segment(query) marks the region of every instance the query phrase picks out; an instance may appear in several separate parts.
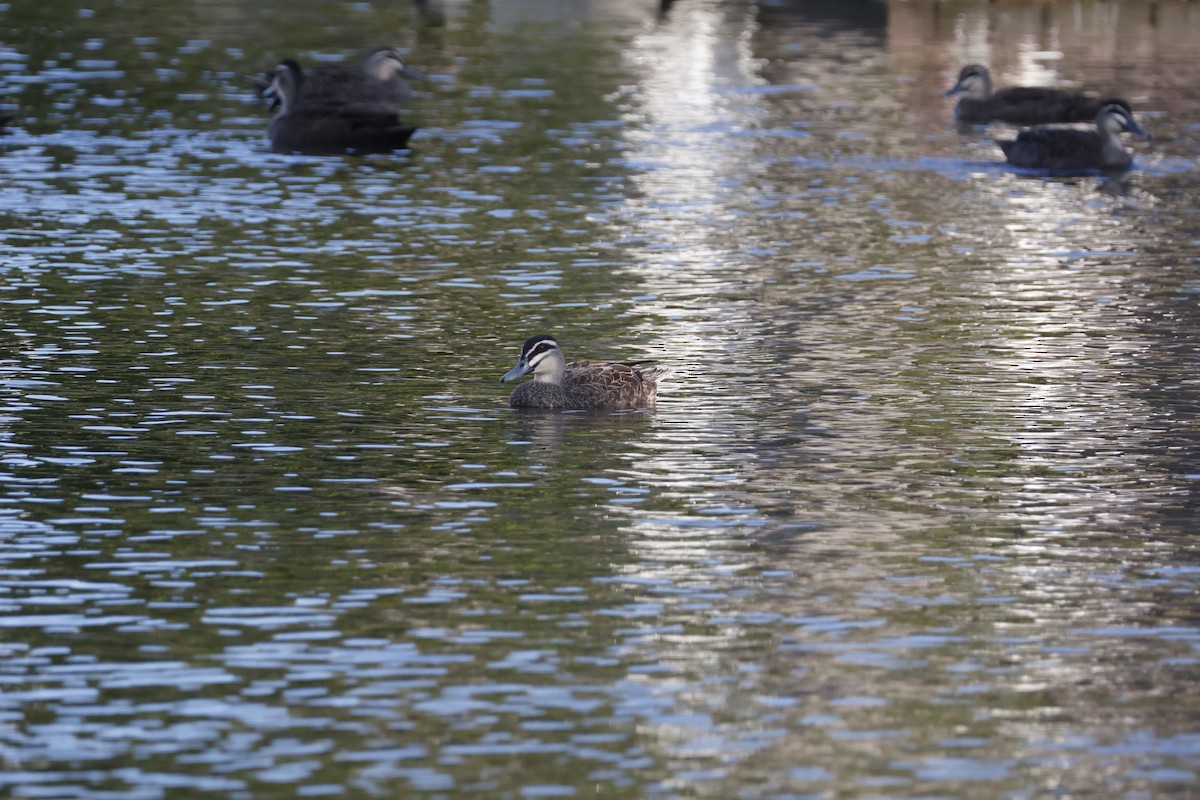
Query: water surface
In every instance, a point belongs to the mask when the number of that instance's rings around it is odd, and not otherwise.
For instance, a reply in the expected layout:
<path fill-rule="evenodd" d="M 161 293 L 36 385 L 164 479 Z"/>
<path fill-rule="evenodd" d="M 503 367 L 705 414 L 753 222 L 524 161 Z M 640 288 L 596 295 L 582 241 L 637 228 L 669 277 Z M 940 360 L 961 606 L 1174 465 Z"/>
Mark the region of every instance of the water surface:
<path fill-rule="evenodd" d="M 405 4 L 156 4 L 82 9 L 55 2 L 0 5 L 0 91 L 17 118 L 0 142 L 0 792 L 16 797 L 1039 797 L 1186 797 L 1197 792 L 1200 563 L 1195 542 L 1199 469 L 1197 213 L 1197 9 L 1191 4 L 752 3 L 679 0 L 673 4 L 450 3 L 431 16 Z M 408 115 L 420 127 L 411 152 L 351 159 L 272 155 L 264 138 L 268 115 L 245 79 L 283 58 L 352 60 L 383 39 L 429 75 Z M 1008 127 L 956 129 L 944 90 L 969 61 L 988 62 L 999 82 L 1069 85 L 1128 96 L 1154 140 L 1137 143 L 1130 173 L 1056 178 L 1008 171 L 992 141 Z M 656 410 L 611 415 L 514 413 L 499 382 L 528 334 L 552 330 L 573 358 L 653 358 L 674 369 Z"/>

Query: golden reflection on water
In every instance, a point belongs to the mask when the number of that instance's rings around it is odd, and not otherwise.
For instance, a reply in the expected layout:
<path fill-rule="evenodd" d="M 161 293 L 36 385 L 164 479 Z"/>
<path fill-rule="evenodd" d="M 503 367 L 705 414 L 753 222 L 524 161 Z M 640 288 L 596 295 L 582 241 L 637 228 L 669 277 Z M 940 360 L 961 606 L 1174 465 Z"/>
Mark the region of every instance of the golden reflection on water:
<path fill-rule="evenodd" d="M 987 353 L 984 367 L 994 390 L 973 400 L 990 411 L 979 418 L 978 432 L 1001 438 L 1016 451 L 1006 467 L 1011 476 L 1001 505 L 1012 521 L 1038 530 L 1065 524 L 1072 528 L 1139 518 L 1149 497 L 1138 485 L 1152 476 L 1141 454 L 1150 451 L 1152 409 L 1138 394 L 1143 385 L 1127 369 L 1153 345 L 1139 329 L 1141 317 L 1133 308 L 1146 283 L 1144 250 L 1149 243 L 1130 236 L 1130 225 L 1145 197 L 1125 205 L 1095 198 L 1088 180 L 1067 182 L 1025 180 L 1001 184 L 1006 191 L 992 207 L 990 261 L 966 285 L 981 310 L 965 331 Z M 996 180 L 984 178 L 979 189 L 989 192 Z"/>
<path fill-rule="evenodd" d="M 748 176 L 763 167 L 741 134 L 763 116 L 758 96 L 743 89 L 761 84 L 748 40 L 755 27 L 753 8 L 704 2 L 673 5 L 667 18 L 634 38 L 622 56 L 638 81 L 625 106 L 624 159 L 634 168 L 633 189 L 616 219 L 639 287 L 638 315 L 649 320 L 639 326 L 651 352 L 668 357 L 675 372 L 660 391 L 659 418 L 653 437 L 631 460 L 628 474 L 683 504 L 675 514 L 627 509 L 638 535 L 632 546 L 649 563 L 701 563 L 715 551 L 727 554 L 736 541 L 729 531 L 753 526 L 760 510 L 755 503 L 729 504 L 756 474 L 755 457 L 741 442 L 736 429 L 741 424 L 725 404 L 733 380 L 746 378 L 745 402 L 766 392 L 753 382 L 750 362 L 758 358 L 756 313 L 745 294 L 752 275 L 747 276 L 735 232 L 741 225 Z M 708 367 L 716 363 L 723 368 L 719 375 Z"/>
<path fill-rule="evenodd" d="M 736 92 L 737 88 L 754 84 L 753 61 L 746 52 L 745 38 L 754 22 L 749 9 L 727 9 L 711 3 L 686 4 L 672 10 L 671 18 L 635 38 L 623 54 L 637 80 L 637 89 L 630 95 L 625 116 L 631 124 L 624 132 L 626 159 L 634 165 L 635 194 L 627 202 L 624 220 L 638 223 L 638 234 L 666 252 L 652 251 L 641 255 L 648 274 L 665 271 L 662 261 L 712 265 L 722 263 L 712 227 L 725 225 L 731 209 L 725 193 L 737 190 L 756 166 L 752 151 L 734 133 L 745 129 L 759 115 L 754 95 Z"/>
<path fill-rule="evenodd" d="M 738 453 L 738 413 L 753 407 L 759 432 L 772 395 L 758 346 L 779 334 L 782 320 L 810 299 L 794 286 L 763 289 L 785 259 L 744 258 L 746 244 L 764 246 L 751 223 L 763 156 L 742 137 L 709 136 L 714 126 L 742 131 L 788 124 L 755 88 L 762 65 L 789 76 L 786 54 L 745 53 L 734 44 L 756 40 L 757 22 L 735 17 L 736 34 L 713 40 L 727 10 L 703 3 L 678 7 L 672 18 L 637 38 L 625 56 L 640 79 L 627 115 L 639 125 L 625 134 L 626 154 L 638 193 L 619 218 L 642 296 L 636 308 L 649 349 L 670 354 L 686 384 L 687 420 L 675 419 L 671 390 L 664 390 L 653 443 L 640 453 L 630 473 L 663 488 L 713 476 L 682 451 L 690 437 L 728 446 L 731 482 L 687 494 L 732 509 L 743 496 L 745 517 L 728 516 L 752 537 L 806 522 L 800 553 L 832 560 L 855 554 L 846 530 L 902 559 L 909 544 L 901 533 L 978 515 L 985 527 L 1022 531 L 1009 551 L 1019 562 L 996 567 L 996 583 L 1017 595 L 1031 625 L 1058 593 L 1068 605 L 1095 587 L 1094 579 L 1068 580 L 1043 565 L 1071 544 L 1072 559 L 1089 560 L 1078 534 L 1136 524 L 1161 500 L 1162 470 L 1143 454 L 1152 449 L 1154 411 L 1141 394 L 1145 381 L 1129 369 L 1154 344 L 1140 328 L 1148 239 L 1132 233 L 1135 217 L 1160 203 L 1142 179 L 1043 181 L 975 169 L 967 181 L 937 188 L 964 194 L 900 197 L 913 186 L 881 179 L 878 188 L 933 232 L 933 253 L 898 246 L 890 256 L 908 277 L 894 291 L 919 309 L 922 293 L 953 287 L 960 300 L 919 310 L 930 331 L 945 338 L 936 347 L 963 365 L 931 393 L 890 387 L 899 403 L 863 400 L 864 413 L 847 415 L 848 405 L 817 395 L 813 409 L 841 414 L 836 439 L 803 438 L 793 447 L 807 452 L 834 490 L 804 496 L 795 487 L 813 490 L 811 476 L 796 476 L 797 459 L 772 464 L 759 439 L 754 455 Z M 966 61 L 992 62 L 1005 83 L 1070 85 L 1128 78 L 1111 43 L 1130 12 L 1088 5 L 1080 18 L 1048 23 L 1030 8 L 939 5 L 930 25 L 931 4 L 892 3 L 887 32 L 893 68 L 923 75 L 910 91 L 928 99 L 920 124 L 939 129 L 933 148 L 957 140 L 950 124 L 952 105 L 936 98 Z M 783 392 L 794 392 L 796 378 L 812 381 L 818 393 L 834 379 L 852 388 L 855 364 L 868 383 L 888 374 L 920 373 L 929 345 L 907 338 L 894 319 L 878 320 L 876 334 L 892 351 L 879 357 L 861 342 L 844 342 L 844 317 L 803 319 L 812 337 L 843 348 L 784 363 Z M 927 416 L 954 419 L 963 447 L 914 439 L 905 443 L 917 471 L 949 456 L 977 460 L 986 446 L 985 480 L 966 479 L 962 486 L 979 493 L 967 508 L 953 508 L 940 485 L 907 484 L 895 473 L 863 474 L 880 442 L 894 448 L 909 415 L 919 416 L 924 393 Z M 635 553 L 692 562 L 731 545 L 721 526 L 684 528 L 688 512 L 672 519 L 629 509 Z M 1017 686 L 1073 680 L 1080 667 L 1066 666 L 1049 677 L 1018 679 Z M 1137 613 L 1100 606 L 1080 614 L 1095 624 Z M 962 231 L 950 244 L 969 241 L 967 263 L 937 235 L 952 226 Z M 860 579 L 884 579 L 897 562 L 859 565 Z M 843 225 L 860 224 L 853 188 L 846 192 Z M 875 298 L 864 284 L 852 313 L 868 313 Z M 836 169 L 818 176 L 835 185 L 860 175 Z M 1134 99 L 1151 95 L 1150 83 L 1123 82 Z M 1100 69 L 1082 70 L 1083 47 L 1093 61 L 1111 57 Z M 832 292 L 828 278 L 813 277 L 810 292 Z M 1175 38 L 1162 57 L 1179 58 L 1182 39 Z M 941 65 L 926 77 L 916 57 Z M 1148 34 L 1144 25 L 1124 33 L 1139 42 Z M 1070 8 L 1056 5 L 1048 14 L 1071 16 Z M 874 517 L 889 495 L 897 505 Z M 804 426 L 802 402 L 792 423 Z"/>
<path fill-rule="evenodd" d="M 908 98 L 931 109 L 947 107 L 935 93 L 950 86 L 963 64 L 983 63 L 991 70 L 994 86 L 1051 86 L 1080 88 L 1101 94 L 1126 97 L 1141 112 L 1194 116 L 1199 99 L 1193 89 L 1195 32 L 1200 23 L 1200 8 L 1189 2 L 1144 3 L 1116 2 L 1013 4 L 957 2 L 892 2 L 888 4 L 887 43 L 894 68 L 921 76 L 920 95 Z"/>

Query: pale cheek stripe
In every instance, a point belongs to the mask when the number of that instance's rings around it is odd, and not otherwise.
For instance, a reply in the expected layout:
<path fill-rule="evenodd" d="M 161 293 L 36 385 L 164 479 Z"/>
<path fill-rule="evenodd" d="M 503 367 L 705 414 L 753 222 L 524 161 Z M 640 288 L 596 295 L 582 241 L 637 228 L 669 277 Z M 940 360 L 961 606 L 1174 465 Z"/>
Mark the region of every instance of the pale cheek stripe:
<path fill-rule="evenodd" d="M 557 345 L 552 345 L 548 342 L 540 342 L 534 348 L 526 357 L 526 362 L 531 368 L 535 368 L 537 364 L 553 351 L 557 349 Z"/>

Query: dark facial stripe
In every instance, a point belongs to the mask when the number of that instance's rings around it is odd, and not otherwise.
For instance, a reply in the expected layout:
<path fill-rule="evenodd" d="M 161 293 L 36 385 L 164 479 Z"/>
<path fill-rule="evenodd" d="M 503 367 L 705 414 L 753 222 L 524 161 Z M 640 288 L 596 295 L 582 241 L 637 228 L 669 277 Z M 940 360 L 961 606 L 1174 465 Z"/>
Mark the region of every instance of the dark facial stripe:
<path fill-rule="evenodd" d="M 1109 104 L 1103 109 L 1119 119 L 1124 123 L 1127 124 L 1131 121 L 1131 116 L 1125 108 L 1117 104 Z"/>
<path fill-rule="evenodd" d="M 558 348 L 557 343 L 552 340 L 542 340 L 527 352 L 525 356 L 527 362 L 532 362 L 541 356 Z"/>

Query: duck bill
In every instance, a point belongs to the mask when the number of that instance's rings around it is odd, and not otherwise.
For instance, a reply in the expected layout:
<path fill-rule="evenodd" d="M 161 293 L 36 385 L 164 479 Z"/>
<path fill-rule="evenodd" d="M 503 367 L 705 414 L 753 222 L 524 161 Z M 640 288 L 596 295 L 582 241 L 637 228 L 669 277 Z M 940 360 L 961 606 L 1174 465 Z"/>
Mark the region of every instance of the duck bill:
<path fill-rule="evenodd" d="M 948 89 L 941 93 L 941 97 L 948 97 L 957 94 L 963 90 L 962 84 L 957 84 L 949 89 Z"/>
<path fill-rule="evenodd" d="M 510 370 L 500 377 L 499 382 L 510 382 L 518 379 L 531 371 L 529 365 L 522 359 Z"/>
<path fill-rule="evenodd" d="M 1143 139 L 1150 139 L 1152 138 L 1151 134 L 1141 127 L 1130 118 L 1128 129 L 1129 132 Z"/>
<path fill-rule="evenodd" d="M 404 66 L 399 72 L 400 75 L 405 78 L 411 80 L 425 80 L 427 76 L 423 73 L 407 66 Z"/>

